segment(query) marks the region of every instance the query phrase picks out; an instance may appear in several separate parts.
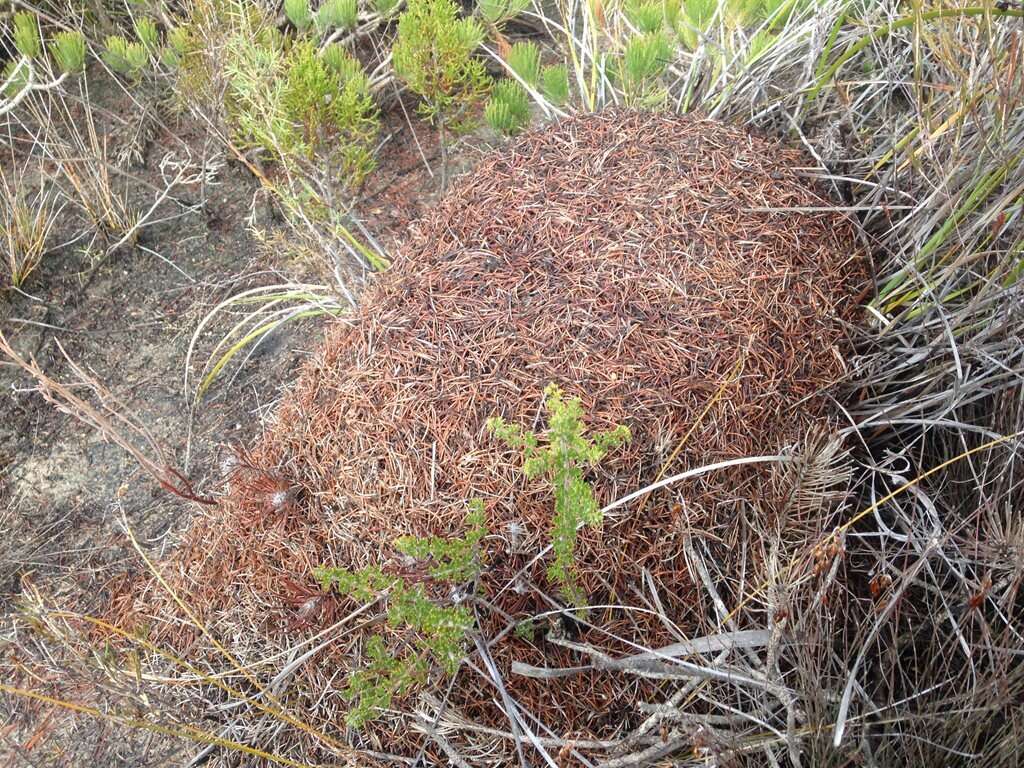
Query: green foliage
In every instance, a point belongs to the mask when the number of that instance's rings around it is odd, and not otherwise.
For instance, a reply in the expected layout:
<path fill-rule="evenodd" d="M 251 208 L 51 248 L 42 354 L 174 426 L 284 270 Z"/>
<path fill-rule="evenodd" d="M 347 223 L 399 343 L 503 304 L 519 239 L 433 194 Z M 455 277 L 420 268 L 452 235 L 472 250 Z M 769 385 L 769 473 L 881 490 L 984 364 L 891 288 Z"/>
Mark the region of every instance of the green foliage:
<path fill-rule="evenodd" d="M 510 68 L 525 82 L 532 87 L 537 87 L 540 76 L 540 52 L 536 44 L 531 41 L 516 42 L 509 50 L 506 61 Z"/>
<path fill-rule="evenodd" d="M 624 82 L 632 84 L 639 84 L 650 80 L 660 75 L 666 66 L 672 53 L 672 44 L 667 36 L 659 32 L 654 32 L 637 36 L 630 39 L 627 44 L 622 59 L 621 76 Z"/>
<path fill-rule="evenodd" d="M 524 458 L 524 472 L 528 478 L 547 477 L 553 486 L 555 498 L 555 511 L 551 533 L 554 559 L 548 570 L 549 577 L 561 587 L 564 597 L 572 603 L 582 604 L 582 596 L 577 585 L 575 554 L 578 528 L 583 525 L 599 526 L 604 520 L 592 489 L 583 476 L 584 470 L 600 461 L 610 451 L 630 438 L 629 428 L 620 425 L 611 430 L 587 436 L 583 422 L 583 412 L 579 398 L 564 399 L 560 388 L 552 383 L 545 390 L 545 406 L 548 418 L 548 431 L 542 435 L 535 435 L 496 416 L 488 420 L 488 429 L 511 448 L 521 450 Z M 545 448 L 540 445 L 542 436 L 547 444 Z"/>
<path fill-rule="evenodd" d="M 530 5 L 530 0 L 478 0 L 477 11 L 487 24 L 494 27 L 498 27 L 508 21 L 523 13 Z"/>
<path fill-rule="evenodd" d="M 365 84 L 366 76 L 361 63 L 342 44 L 334 43 L 321 50 L 319 54 L 327 68 L 335 74 L 343 84 L 350 80 L 360 78 Z"/>
<path fill-rule="evenodd" d="M 281 101 L 285 117 L 292 125 L 301 125 L 301 147 L 309 157 L 322 147 L 337 147 L 335 157 L 341 162 L 341 169 L 349 185 L 357 185 L 374 166 L 371 144 L 379 126 L 378 111 L 368 89 L 368 83 L 360 68 L 350 63 L 342 66 L 341 74 L 318 55 L 315 45 L 309 42 L 300 42 L 293 45 L 289 55 Z"/>
<path fill-rule="evenodd" d="M 358 9 L 357 0 L 324 0 L 317 11 L 316 22 L 318 28 L 323 31 L 334 29 L 350 30 L 356 26 L 358 15 Z"/>
<path fill-rule="evenodd" d="M 668 64 L 673 52 L 673 42 L 664 32 L 658 31 L 635 36 L 629 40 L 619 61 L 618 76 L 628 103 L 645 107 L 653 107 L 663 100 L 665 93 L 656 81 Z"/>
<path fill-rule="evenodd" d="M 715 17 L 718 7 L 718 0 L 684 0 L 683 10 L 675 26 L 677 34 L 685 46 L 692 50 L 697 48 L 700 40 L 700 36 L 708 31 L 712 21 Z"/>
<path fill-rule="evenodd" d="M 139 42 L 151 53 L 155 53 L 159 46 L 159 33 L 155 22 L 151 19 L 145 17 L 141 17 L 135 21 L 135 32 Z"/>
<path fill-rule="evenodd" d="M 503 79 L 496 84 L 484 113 L 486 121 L 495 131 L 508 135 L 513 135 L 523 130 L 529 122 L 530 116 L 528 95 L 524 88 L 517 82 L 507 79 Z"/>
<path fill-rule="evenodd" d="M 640 33 L 651 33 L 659 31 L 665 26 L 673 27 L 679 12 L 679 2 L 666 2 L 662 0 L 628 0 L 623 9 L 627 19 Z"/>
<path fill-rule="evenodd" d="M 351 674 L 344 695 L 352 705 L 345 720 L 349 726 L 358 729 L 376 717 L 380 711 L 389 707 L 394 697 L 404 695 L 415 685 L 425 681 L 430 670 L 423 659 L 417 656 L 393 657 L 380 636 L 374 635 L 368 640 L 364 649 L 367 661 L 363 668 Z"/>
<path fill-rule="evenodd" d="M 86 45 L 85 38 L 82 32 L 76 31 L 62 31 L 55 34 L 49 46 L 50 53 L 61 72 L 69 74 L 74 74 L 84 71 L 86 59 Z"/>
<path fill-rule="evenodd" d="M 105 41 L 105 47 L 101 55 L 102 59 L 110 69 L 119 74 L 131 77 L 137 77 L 142 71 L 149 61 L 149 55 L 146 48 L 141 42 L 129 41 L 122 36 L 112 36 L 107 37 Z"/>
<path fill-rule="evenodd" d="M 556 106 L 563 106 L 569 100 L 569 81 L 567 68 L 565 64 L 544 66 L 541 75 L 541 90 L 545 98 Z"/>
<path fill-rule="evenodd" d="M 42 49 L 42 45 L 37 21 L 35 15 L 27 11 L 19 11 L 14 14 L 13 21 L 13 39 L 16 50 L 22 55 L 30 59 L 38 56 Z"/>
<path fill-rule="evenodd" d="M 300 32 L 304 31 L 309 27 L 313 20 L 312 13 L 310 9 L 309 0 L 284 0 L 284 8 L 285 14 L 288 19 Z"/>
<path fill-rule="evenodd" d="M 426 120 L 457 129 L 471 127 L 470 110 L 482 101 L 489 89 L 489 80 L 483 63 L 472 55 L 483 40 L 484 32 L 473 18 L 460 18 L 455 0 L 411 0 L 399 19 L 397 36 L 392 52 L 395 72 L 423 101 L 418 111 Z"/>
<path fill-rule="evenodd" d="M 750 27 L 772 17 L 786 4 L 789 0 L 724 0 L 726 17 L 731 24 L 740 27 Z"/>
<path fill-rule="evenodd" d="M 429 571 L 432 578 L 443 581 L 462 582 L 472 580 L 476 576 L 478 569 L 477 561 L 479 544 L 487 533 L 483 500 L 475 499 L 470 501 L 470 510 L 465 520 L 469 530 L 465 536 L 458 539 L 401 537 L 395 543 L 396 548 L 404 554 L 419 560 L 433 561 Z"/>
<path fill-rule="evenodd" d="M 365 645 L 366 664 L 349 677 L 345 698 L 354 703 L 346 717 L 350 727 L 360 728 L 390 705 L 394 697 L 403 695 L 415 685 L 425 682 L 432 666 L 438 666 L 445 675 L 454 675 L 463 656 L 467 634 L 473 628 L 473 616 L 467 607 L 460 605 L 437 605 L 421 584 L 409 585 L 399 577 L 386 574 L 378 567 L 372 566 L 357 571 L 335 568 L 318 568 L 314 574 L 324 590 L 334 589 L 360 602 L 382 598 L 387 600 L 387 626 L 403 634 L 408 650 L 401 653 L 388 647 L 383 637 L 375 634 Z M 457 539 L 402 537 L 395 546 L 409 556 L 430 562 L 429 574 L 438 582 L 459 584 L 471 581 L 479 574 L 479 544 L 487 533 L 483 503 L 474 499 L 466 518 L 467 534 Z"/>
<path fill-rule="evenodd" d="M 185 27 L 174 27 L 168 30 L 166 37 L 166 44 L 160 54 L 162 63 L 169 69 L 176 70 L 180 67 L 184 58 L 193 46 L 190 31 Z"/>
<path fill-rule="evenodd" d="M 535 640 L 537 629 L 537 625 L 535 621 L 531 619 L 528 619 L 517 622 L 514 629 L 514 633 L 517 638 L 531 642 Z"/>
<path fill-rule="evenodd" d="M 371 0 L 371 4 L 374 10 L 384 18 L 389 18 L 400 5 L 400 0 Z"/>
<path fill-rule="evenodd" d="M 29 67 L 22 63 L 19 67 L 19 61 L 7 61 L 4 67 L 2 75 L 0 79 L 6 86 L 4 89 L 3 96 L 9 98 L 13 98 L 30 85 L 29 72 Z"/>
<path fill-rule="evenodd" d="M 346 186 L 357 186 L 375 166 L 374 142 L 379 126 L 379 112 L 369 90 L 369 84 L 359 62 L 338 46 L 332 45 L 319 54 L 313 41 L 295 41 L 286 52 L 275 37 L 268 35 L 260 39 L 236 37 L 227 45 L 226 68 L 229 78 L 229 119 L 241 143 L 261 147 L 283 162 L 320 160 L 337 170 Z"/>

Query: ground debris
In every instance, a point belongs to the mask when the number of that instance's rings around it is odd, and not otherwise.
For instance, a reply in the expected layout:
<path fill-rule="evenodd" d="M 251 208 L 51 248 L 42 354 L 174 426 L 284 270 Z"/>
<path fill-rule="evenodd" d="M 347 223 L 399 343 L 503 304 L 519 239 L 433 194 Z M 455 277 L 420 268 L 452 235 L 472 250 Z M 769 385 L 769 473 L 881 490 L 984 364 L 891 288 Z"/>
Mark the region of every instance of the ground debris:
<path fill-rule="evenodd" d="M 552 381 L 582 399 L 592 430 L 628 424 L 634 439 L 608 457 L 592 478 L 602 504 L 642 487 L 658 476 L 722 460 L 781 451 L 827 415 L 825 391 L 842 376 L 843 328 L 864 266 L 855 253 L 852 223 L 808 186 L 799 154 L 720 123 L 693 117 L 608 111 L 533 131 L 489 156 L 413 228 L 390 270 L 366 294 L 355 319 L 338 323 L 284 402 L 270 431 L 237 468 L 222 508 L 199 518 L 167 569 L 181 595 L 223 636 L 252 645 L 241 657 L 260 659 L 330 626 L 352 607 L 316 592 L 311 571 L 319 564 L 350 566 L 394 562 L 396 536 L 458 535 L 469 498 L 484 499 L 492 533 L 479 598 L 515 618 L 549 609 L 536 590 L 508 588 L 542 545 L 552 515 L 550 491 L 523 480 L 518 458 L 484 429 L 489 415 L 535 426 L 545 385 Z M 617 512 L 600 531 L 581 535 L 581 582 L 594 605 L 633 600 L 647 573 L 660 590 L 660 610 L 679 626 L 699 627 L 703 613 L 686 560 L 685 541 L 696 531 L 728 558 L 739 507 L 772 514 L 771 482 L 760 469 L 732 469 Z M 614 689 L 599 669 L 551 681 L 509 674 L 513 661 L 531 667 L 570 668 L 581 663 L 570 642 L 530 642 L 510 635 L 489 649 L 510 693 L 527 711 L 556 713 L 562 731 L 604 738 L 620 730 L 654 681 Z M 339 664 L 351 663 L 358 633 L 351 633 L 295 672 L 317 718 L 333 719 L 341 707 Z M 508 729 L 508 719 L 493 702 L 498 692 L 467 673 L 449 698 L 453 707 L 471 719 Z M 651 648 L 671 641 L 659 619 L 597 610 L 592 618 L 613 634 Z M 422 736 L 393 721 L 364 736 L 377 750 L 401 751 Z M 116 610 L 150 616 L 175 608 L 150 589 L 142 600 L 121 599 Z M 525 583 L 545 588 L 542 562 L 524 574 Z M 163 633 L 177 644 L 190 643 L 179 623 Z M 636 652 L 604 638 L 603 651 Z M 264 498 L 274 488 L 282 503 Z"/>

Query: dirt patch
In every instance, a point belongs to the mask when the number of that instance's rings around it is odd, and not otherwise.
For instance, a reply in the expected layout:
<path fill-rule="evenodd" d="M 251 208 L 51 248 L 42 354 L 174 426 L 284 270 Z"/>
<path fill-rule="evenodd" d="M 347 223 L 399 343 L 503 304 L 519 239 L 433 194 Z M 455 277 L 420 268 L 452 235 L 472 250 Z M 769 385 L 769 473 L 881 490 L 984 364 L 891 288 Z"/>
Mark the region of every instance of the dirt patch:
<path fill-rule="evenodd" d="M 160 163 L 169 157 L 201 158 L 219 169 L 206 182 L 180 186 L 154 210 L 138 241 L 100 259 L 84 251 L 86 220 L 74 204 L 67 205 L 52 241 L 69 243 L 49 253 L 21 292 L 0 294 L 0 328 L 17 351 L 35 359 L 52 377 L 67 381 L 70 370 L 57 345 L 125 404 L 125 411 L 150 431 L 177 467 L 205 494 L 217 491 L 223 480 L 222 460 L 231 447 L 256 440 L 299 363 L 320 339 L 324 321 L 291 322 L 266 337 L 244 367 L 223 376 L 197 406 L 183 386 L 186 349 L 198 323 L 219 301 L 244 289 L 289 279 L 321 282 L 323 266 L 268 247 L 252 236 L 253 220 L 268 238 L 287 233 L 253 175 L 189 119 L 164 115 L 144 95 L 130 95 L 100 73 L 90 83 L 90 110 L 113 164 L 116 188 L 126 190 L 131 209 L 147 212 L 166 179 Z M 159 560 L 171 551 L 194 515 L 196 506 L 161 491 L 125 453 L 33 392 L 34 383 L 12 364 L 0 363 L 0 648 L 11 680 L 21 676 L 25 638 L 15 634 L 12 618 L 28 588 L 84 613 L 103 613 L 110 595 L 144 571 L 122 528 L 126 522 L 149 555 Z M 180 744 L 1 695 L 0 752 L 15 764 L 143 766 L 173 759 L 184 747 Z M 387 248 L 434 193 L 430 175 L 410 146 L 411 130 L 399 114 L 389 116 L 381 171 L 367 187 L 360 211 L 374 236 Z M 15 141 L 5 162 L 22 164 L 31 141 Z M 436 156 L 429 132 L 419 137 L 430 160 Z M 225 320 L 209 329 L 208 341 L 227 329 Z M 84 119 L 81 105 L 71 107 L 71 123 Z M 155 112 L 140 117 L 138 97 Z"/>

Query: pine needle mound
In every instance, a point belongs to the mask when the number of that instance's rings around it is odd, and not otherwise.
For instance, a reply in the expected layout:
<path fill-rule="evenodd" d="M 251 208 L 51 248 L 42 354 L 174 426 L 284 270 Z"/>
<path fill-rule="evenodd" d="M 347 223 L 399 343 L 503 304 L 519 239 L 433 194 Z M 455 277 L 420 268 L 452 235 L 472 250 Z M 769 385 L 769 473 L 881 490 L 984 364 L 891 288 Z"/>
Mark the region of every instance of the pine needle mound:
<path fill-rule="evenodd" d="M 485 158 L 410 234 L 391 269 L 368 291 L 355 318 L 337 325 L 282 404 L 273 428 L 232 472 L 231 491 L 219 509 L 196 524 L 176 558 L 178 588 L 219 636 L 233 638 L 240 659 L 254 661 L 324 630 L 358 605 L 320 593 L 311 574 L 317 564 L 410 569 L 391 544 L 399 535 L 460 535 L 469 499 L 484 499 L 490 533 L 476 608 L 484 638 L 493 639 L 514 620 L 557 608 L 557 589 L 546 580 L 544 559 L 531 563 L 547 541 L 553 505 L 550 487 L 523 479 L 521 459 L 486 431 L 485 422 L 492 415 L 543 430 L 542 390 L 551 381 L 583 400 L 589 429 L 628 425 L 633 435 L 589 476 L 603 505 L 659 477 L 727 459 L 785 452 L 828 415 L 826 391 L 843 377 L 844 325 L 861 272 L 851 224 L 815 191 L 800 154 L 717 122 L 692 117 L 608 111 L 531 132 Z M 689 536 L 704 536 L 708 550 L 729 561 L 742 515 L 779 518 L 784 483 L 762 465 L 712 472 L 610 513 L 601 530 L 581 533 L 580 582 L 592 605 L 651 605 L 652 587 L 658 594 L 657 611 L 590 610 L 587 621 L 602 628 L 570 632 L 612 654 L 673 641 L 667 622 L 693 633 L 713 610 L 697 593 L 683 554 Z M 560 732 L 600 738 L 638 716 L 633 705 L 656 681 L 614 687 L 600 669 L 549 681 L 511 672 L 512 661 L 540 668 L 581 665 L 581 655 L 544 639 L 545 625 L 531 641 L 508 631 L 488 649 L 511 697 Z M 360 660 L 360 632 L 346 632 L 295 671 L 313 716 L 341 720 L 344 671 Z M 451 713 L 507 730 L 508 721 L 477 657 L 474 670 L 461 672 L 448 699 Z M 357 738 L 386 752 L 421 738 L 393 712 Z"/>

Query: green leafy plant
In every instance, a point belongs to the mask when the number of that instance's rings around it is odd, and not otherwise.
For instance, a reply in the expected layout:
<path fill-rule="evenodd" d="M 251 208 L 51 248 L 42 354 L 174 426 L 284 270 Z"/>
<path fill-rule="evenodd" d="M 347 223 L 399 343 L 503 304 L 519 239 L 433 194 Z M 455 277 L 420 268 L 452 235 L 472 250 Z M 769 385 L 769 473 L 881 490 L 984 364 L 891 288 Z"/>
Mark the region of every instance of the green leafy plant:
<path fill-rule="evenodd" d="M 486 121 L 495 131 L 508 135 L 513 135 L 523 130 L 530 120 L 529 103 L 529 96 L 523 87 L 517 82 L 504 78 L 495 85 L 484 113 Z"/>
<path fill-rule="evenodd" d="M 671 16 L 678 13 L 678 5 L 668 6 L 661 0 L 629 0 L 623 7 L 624 14 L 629 22 L 641 33 L 649 33 L 659 31 L 667 22 L 671 27 L 674 20 Z"/>
<path fill-rule="evenodd" d="M 401 0 L 371 0 L 371 5 L 378 14 L 385 19 L 389 18 L 395 11 L 399 7 Z"/>
<path fill-rule="evenodd" d="M 579 398 L 564 399 L 561 389 L 552 382 L 545 390 L 545 405 L 548 421 L 547 432 L 539 435 L 527 431 L 519 425 L 509 424 L 500 417 L 488 419 L 488 429 L 511 448 L 521 450 L 524 461 L 523 471 L 528 478 L 547 477 L 554 489 L 555 509 L 551 532 L 552 549 L 555 557 L 548 569 L 548 576 L 559 585 L 566 600 L 576 604 L 583 604 L 583 597 L 577 583 L 576 547 L 579 527 L 585 525 L 596 527 L 601 525 L 603 517 L 591 487 L 584 478 L 584 471 L 598 462 L 612 449 L 629 440 L 630 432 L 624 425 L 588 436 L 583 421 L 583 411 Z"/>
<path fill-rule="evenodd" d="M 160 44 L 159 33 L 156 24 L 152 19 L 145 17 L 141 17 L 135 21 L 134 27 L 137 39 L 151 54 L 157 51 Z"/>
<path fill-rule="evenodd" d="M 19 11 L 14 14 L 13 21 L 13 39 L 15 48 L 21 55 L 31 59 L 36 57 L 41 53 L 42 47 L 38 25 L 35 15 L 27 11 Z"/>
<path fill-rule="evenodd" d="M 86 44 L 84 34 L 79 31 L 62 31 L 55 34 L 49 46 L 50 53 L 60 71 L 67 74 L 74 74 L 84 71 L 86 59 Z"/>
<path fill-rule="evenodd" d="M 445 189 L 447 178 L 447 155 L 446 132 L 467 130 L 473 123 L 472 109 L 483 101 L 489 89 L 490 81 L 482 61 L 474 57 L 474 52 L 483 40 L 484 34 L 480 24 L 473 18 L 461 18 L 455 0 L 410 0 L 407 9 L 399 18 L 397 36 L 392 51 L 395 73 L 423 100 L 418 109 L 421 116 L 439 127 L 441 153 L 441 188 Z"/>
<path fill-rule="evenodd" d="M 365 78 L 365 74 L 361 63 L 341 44 L 335 43 L 327 46 L 321 50 L 319 54 L 326 66 L 339 77 L 343 83 L 353 78 Z"/>
<path fill-rule="evenodd" d="M 569 98 L 569 82 L 566 64 L 546 65 L 541 71 L 541 90 L 545 98 L 556 106 L 561 106 L 567 103 Z"/>
<path fill-rule="evenodd" d="M 102 59 L 110 69 L 119 74 L 131 77 L 137 77 L 149 62 L 149 55 L 145 46 L 140 42 L 128 40 L 122 36 L 111 36 L 107 37 L 105 41 L 105 47 L 101 55 Z"/>
<path fill-rule="evenodd" d="M 628 41 L 621 59 L 619 69 L 619 77 L 629 103 L 645 106 L 653 106 L 663 98 L 664 93 L 656 88 L 656 80 L 665 69 L 673 52 L 673 44 L 669 37 L 660 31 L 635 36 Z"/>
<path fill-rule="evenodd" d="M 345 695 L 353 704 L 347 715 L 347 724 L 359 729 L 390 705 L 394 697 L 407 693 L 413 686 L 426 682 L 432 668 L 439 668 L 445 676 L 454 675 L 463 656 L 467 635 L 473 626 L 473 615 L 465 605 L 439 605 L 428 594 L 423 584 L 409 584 L 399 576 L 387 574 L 378 567 L 372 566 L 355 571 L 337 568 L 318 568 L 314 574 L 324 590 L 333 589 L 360 602 L 382 599 L 387 603 L 387 626 L 406 640 L 404 653 L 388 646 L 383 636 L 373 635 L 364 647 L 366 660 L 363 668 L 350 675 Z M 456 539 L 403 537 L 395 542 L 396 548 L 407 556 L 427 561 L 429 577 L 441 583 L 461 585 L 474 580 L 479 572 L 479 545 L 487 532 L 483 502 L 474 499 L 466 518 L 467 534 Z"/>
<path fill-rule="evenodd" d="M 161 61 L 168 69 L 177 70 L 188 53 L 194 46 L 189 29 L 182 26 L 169 29 L 166 36 L 166 44 L 160 52 Z"/>
<path fill-rule="evenodd" d="M 498 27 L 524 12 L 530 6 L 530 0 L 480 0 L 477 4 L 477 12 L 490 27 Z"/>
<path fill-rule="evenodd" d="M 324 0 L 316 14 L 316 23 L 318 28 L 323 31 L 334 29 L 350 30 L 356 26 L 358 15 L 358 6 L 356 0 Z"/>
<path fill-rule="evenodd" d="M 309 0 L 284 0 L 284 10 L 287 18 L 301 33 L 309 27 L 313 20 L 313 16 L 310 9 Z"/>
<path fill-rule="evenodd" d="M 354 59 L 344 63 L 335 53 L 333 68 L 317 52 L 316 46 L 309 42 L 293 44 L 289 57 L 282 97 L 282 105 L 287 121 L 302 126 L 303 135 L 301 140 L 305 153 L 310 156 L 320 148 L 334 147 L 333 155 L 341 161 L 342 171 L 348 184 L 357 185 L 373 167 L 372 140 L 379 127 L 378 111 L 368 89 L 367 79 Z"/>
<path fill-rule="evenodd" d="M 522 41 L 512 45 L 506 58 L 506 62 L 512 70 L 525 82 L 532 87 L 536 87 L 540 77 L 540 52 L 536 44 L 530 41 Z"/>
<path fill-rule="evenodd" d="M 684 0 L 683 8 L 674 27 L 681 42 L 691 50 L 697 49 L 700 40 L 700 36 L 706 33 L 718 10 L 718 0 Z"/>

